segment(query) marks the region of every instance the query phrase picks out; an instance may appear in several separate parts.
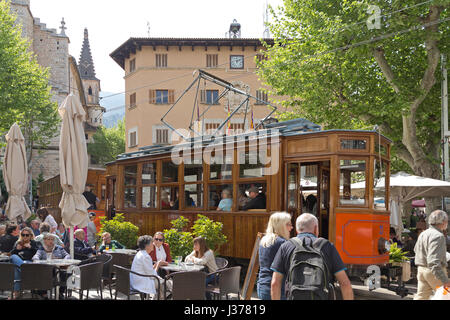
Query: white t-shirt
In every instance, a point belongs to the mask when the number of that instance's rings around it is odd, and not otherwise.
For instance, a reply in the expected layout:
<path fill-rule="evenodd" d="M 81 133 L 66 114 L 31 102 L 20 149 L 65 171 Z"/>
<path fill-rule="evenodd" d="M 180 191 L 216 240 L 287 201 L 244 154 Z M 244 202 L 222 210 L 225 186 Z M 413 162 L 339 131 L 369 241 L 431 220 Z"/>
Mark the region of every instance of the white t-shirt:
<path fill-rule="evenodd" d="M 158 249 L 155 245 L 156 255 L 157 262 L 158 261 L 166 261 L 166 258 L 167 256 L 163 246 L 161 245 Z"/>
<path fill-rule="evenodd" d="M 58 226 L 53 216 L 49 214 L 45 219 L 44 222 L 49 224 L 51 229 L 50 230 L 54 229 L 53 232 L 50 232 L 55 234 L 56 230 Z"/>

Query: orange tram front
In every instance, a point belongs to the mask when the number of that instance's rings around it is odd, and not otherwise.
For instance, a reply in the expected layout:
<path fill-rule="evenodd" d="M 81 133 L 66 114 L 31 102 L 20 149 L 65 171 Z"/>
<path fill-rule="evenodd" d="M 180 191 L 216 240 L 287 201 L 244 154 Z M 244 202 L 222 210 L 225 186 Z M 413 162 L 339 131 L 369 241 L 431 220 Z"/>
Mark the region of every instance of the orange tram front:
<path fill-rule="evenodd" d="M 113 211 L 123 213 L 126 219 L 140 227 L 140 234 L 151 234 L 171 227 L 170 221 L 183 215 L 193 223 L 198 213 L 223 223 L 223 230 L 229 241 L 220 248 L 220 255 L 240 259 L 250 259 L 257 232 L 265 231 L 270 214 L 276 211 L 286 211 L 292 214 L 293 226 L 297 217 L 305 211 L 318 216 L 320 235 L 334 243 L 351 276 L 363 279 L 369 277 L 368 267 L 374 265 L 381 267 L 381 273 L 392 277 L 392 270 L 388 269 L 389 254 L 386 246 L 389 239 L 390 220 L 389 201 L 390 140 L 374 131 L 344 130 L 324 130 L 303 118 L 265 125 L 264 129 L 227 136 L 216 137 L 204 136 L 178 145 L 141 147 L 138 151 L 122 154 L 114 162 L 107 164 L 107 186 L 106 215 L 111 216 Z M 242 200 L 250 186 L 255 186 L 266 196 L 266 209 L 242 210 Z M 216 211 L 223 189 L 229 189 L 233 200 L 231 211 Z M 179 198 L 179 205 L 175 208 L 166 204 Z"/>

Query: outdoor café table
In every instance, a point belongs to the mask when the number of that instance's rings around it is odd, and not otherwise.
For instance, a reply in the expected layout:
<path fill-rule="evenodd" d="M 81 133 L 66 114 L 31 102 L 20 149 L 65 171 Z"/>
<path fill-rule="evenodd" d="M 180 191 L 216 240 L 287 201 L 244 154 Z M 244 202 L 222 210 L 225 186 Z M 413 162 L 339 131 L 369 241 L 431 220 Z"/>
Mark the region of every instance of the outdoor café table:
<path fill-rule="evenodd" d="M 195 264 L 190 264 L 182 262 L 178 265 L 174 263 L 170 263 L 166 266 L 161 266 L 162 269 L 171 272 L 176 272 L 185 271 L 189 272 L 196 271 L 202 271 L 205 267 L 206 266 Z"/>
<path fill-rule="evenodd" d="M 4 254 L 0 254 L 0 262 L 7 262 L 11 259 L 10 258 L 8 255 Z"/>
<path fill-rule="evenodd" d="M 135 255 L 137 252 L 136 250 L 130 249 L 119 249 L 111 250 L 113 249 L 109 249 L 107 250 L 103 250 L 104 253 L 112 254 L 117 253 L 122 253 L 131 255 Z"/>
<path fill-rule="evenodd" d="M 50 259 L 46 260 L 34 260 L 33 263 L 40 264 L 46 264 L 56 266 L 59 270 L 63 269 L 67 269 L 69 266 L 73 265 L 77 265 L 82 262 L 80 261 L 82 260 L 70 259 Z M 56 295 L 56 300 L 59 300 L 59 291 L 60 283 L 59 285 L 60 280 L 59 276 L 59 272 L 57 272 L 56 278 L 57 276 Z"/>

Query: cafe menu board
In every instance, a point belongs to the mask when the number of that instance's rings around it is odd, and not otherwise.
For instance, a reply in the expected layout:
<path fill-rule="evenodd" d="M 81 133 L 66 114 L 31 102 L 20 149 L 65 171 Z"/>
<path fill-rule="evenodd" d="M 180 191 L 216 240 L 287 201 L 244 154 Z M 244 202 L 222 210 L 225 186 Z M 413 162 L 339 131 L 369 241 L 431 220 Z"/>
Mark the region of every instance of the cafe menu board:
<path fill-rule="evenodd" d="M 258 256 L 259 248 L 259 244 L 264 234 L 262 233 L 258 233 L 256 238 L 251 257 L 244 282 L 241 296 L 242 296 L 244 300 L 250 300 L 253 292 L 255 282 L 259 267 L 259 260 Z"/>

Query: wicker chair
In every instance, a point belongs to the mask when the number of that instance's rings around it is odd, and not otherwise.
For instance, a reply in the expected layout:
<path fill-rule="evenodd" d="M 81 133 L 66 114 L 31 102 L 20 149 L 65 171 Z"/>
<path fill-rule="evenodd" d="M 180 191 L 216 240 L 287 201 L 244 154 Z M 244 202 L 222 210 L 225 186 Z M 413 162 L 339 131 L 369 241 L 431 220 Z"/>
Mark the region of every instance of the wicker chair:
<path fill-rule="evenodd" d="M 96 257 L 96 261 L 103 262 L 103 268 L 102 277 L 103 283 L 108 285 L 111 299 L 112 299 L 113 295 L 112 294 L 112 288 L 111 286 L 113 282 L 112 271 L 112 256 L 108 254 L 101 254 L 103 255 L 99 255 Z"/>
<path fill-rule="evenodd" d="M 172 300 L 205 300 L 206 286 L 205 287 L 206 279 L 206 272 L 196 271 L 198 272 L 175 272 L 170 274 L 166 276 L 165 281 L 165 293 L 167 290 L 167 286 L 166 284 L 168 280 L 172 279 L 173 282 L 172 287 Z"/>
<path fill-rule="evenodd" d="M 158 279 L 158 277 L 151 275 L 145 275 L 137 273 L 129 269 L 117 265 L 113 265 L 113 269 L 116 275 L 115 298 L 117 301 L 117 296 L 119 292 L 126 295 L 129 301 L 131 295 L 139 294 L 142 301 L 143 300 L 147 300 L 148 296 L 147 294 L 131 288 L 130 279 L 130 274 L 134 274 L 138 276 Z M 156 297 L 158 301 L 160 298 L 160 285 L 159 281 L 156 281 L 157 285 L 156 292 Z"/>
<path fill-rule="evenodd" d="M 216 274 L 219 282 L 215 285 L 209 285 L 206 289 L 206 291 L 211 293 L 215 296 L 219 297 L 220 300 L 223 295 L 225 295 L 228 301 L 228 295 L 232 293 L 237 293 L 238 297 L 238 300 L 240 300 L 240 277 L 241 267 L 239 266 L 234 267 L 223 269 L 210 274 Z"/>
<path fill-rule="evenodd" d="M 13 298 L 14 286 L 14 278 L 16 265 L 15 265 L 11 263 L 0 263 L 0 291 L 11 291 L 11 298 Z"/>
<path fill-rule="evenodd" d="M 80 266 L 80 285 L 77 289 L 79 292 L 79 297 L 81 301 L 83 298 L 83 294 L 84 290 L 88 290 L 87 291 L 86 299 L 89 299 L 89 289 L 96 289 L 100 291 L 100 296 L 103 301 L 103 295 L 102 293 L 103 289 L 102 282 L 103 262 L 98 261 L 100 262 L 96 262 Z"/>
<path fill-rule="evenodd" d="M 55 276 L 58 270 L 55 266 L 43 264 L 38 264 L 26 263 L 21 266 L 21 291 L 30 290 L 32 291 L 32 297 L 34 297 L 34 290 L 50 291 L 50 299 L 52 296 L 52 291 L 56 284 Z"/>
<path fill-rule="evenodd" d="M 125 268 L 131 268 L 130 257 L 130 255 L 122 253 L 118 253 L 112 252 L 107 254 L 109 254 L 112 256 L 112 260 L 111 264 L 121 266 Z"/>
<path fill-rule="evenodd" d="M 218 267 L 218 270 L 225 269 L 228 265 L 228 260 L 227 260 L 224 258 L 220 257 L 216 257 L 215 259 L 217 267 Z"/>

